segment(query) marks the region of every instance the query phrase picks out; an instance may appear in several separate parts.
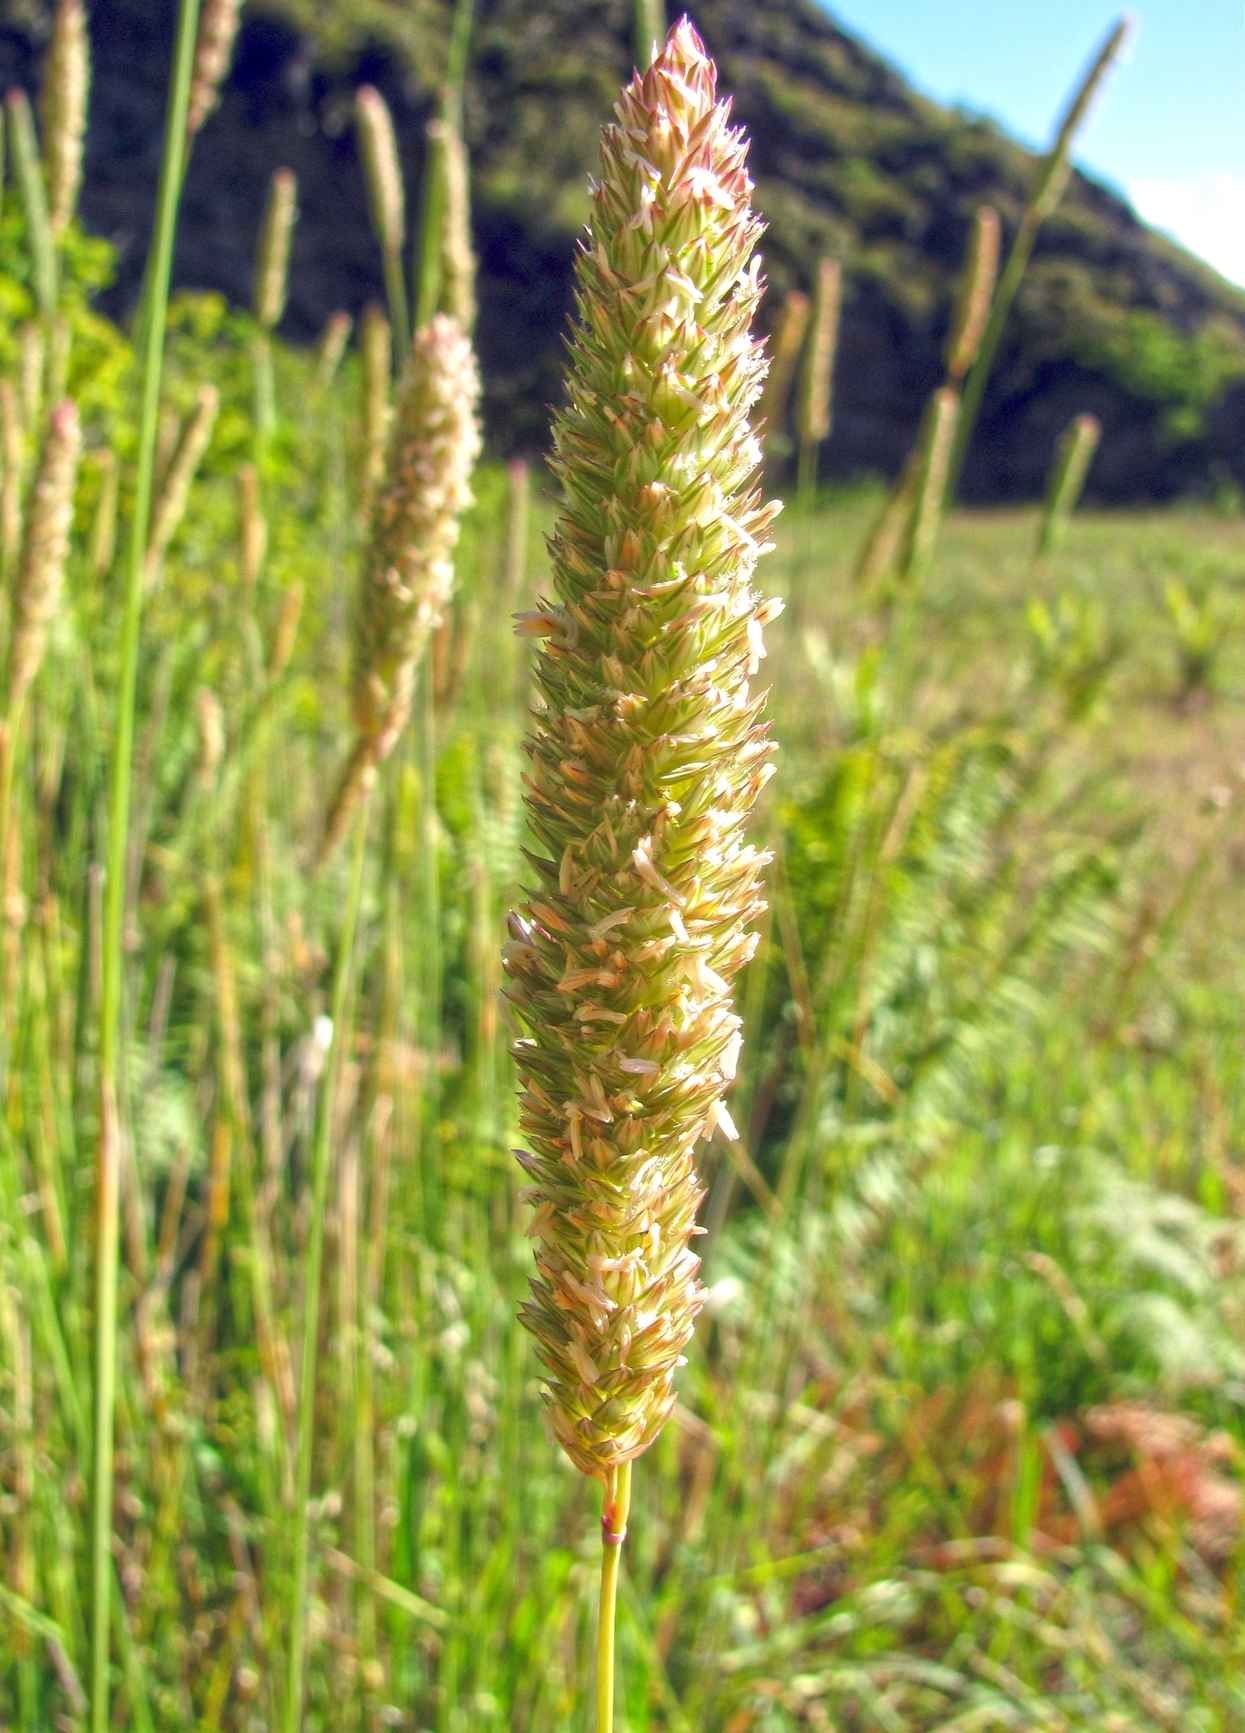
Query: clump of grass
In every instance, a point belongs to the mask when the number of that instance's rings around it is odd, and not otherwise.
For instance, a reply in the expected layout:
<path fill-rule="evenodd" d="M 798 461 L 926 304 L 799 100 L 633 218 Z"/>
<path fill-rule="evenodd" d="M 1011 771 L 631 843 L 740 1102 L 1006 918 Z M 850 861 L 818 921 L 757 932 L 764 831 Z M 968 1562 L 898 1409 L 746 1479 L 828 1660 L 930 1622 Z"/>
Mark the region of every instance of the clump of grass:
<path fill-rule="evenodd" d="M 761 627 L 778 609 L 757 599 L 751 579 L 775 512 L 754 487 L 761 451 L 749 422 L 765 374 L 761 348 L 749 331 L 760 291 L 746 141 L 716 98 L 716 70 L 687 20 L 675 26 L 650 70 L 629 84 L 604 135 L 589 231 L 577 265 L 578 318 L 571 339 L 569 404 L 555 420 L 555 467 L 566 501 L 550 547 L 557 600 L 521 617 L 521 629 L 541 637 L 527 792 L 535 886 L 512 924 L 505 959 L 525 1037 L 516 1044 L 538 1271 L 522 1319 L 539 1342 L 554 1433 L 574 1464 L 605 1488 L 597 1728 L 613 1725 L 612 1611 L 634 1459 L 655 1442 L 675 1402 L 674 1380 L 703 1298 L 691 1243 L 701 1194 L 694 1150 L 729 1118 L 723 1102 L 742 1042 L 730 982 L 754 949 L 764 856 L 744 838 L 748 815 L 770 772 L 768 742 L 751 682 L 762 653 Z"/>

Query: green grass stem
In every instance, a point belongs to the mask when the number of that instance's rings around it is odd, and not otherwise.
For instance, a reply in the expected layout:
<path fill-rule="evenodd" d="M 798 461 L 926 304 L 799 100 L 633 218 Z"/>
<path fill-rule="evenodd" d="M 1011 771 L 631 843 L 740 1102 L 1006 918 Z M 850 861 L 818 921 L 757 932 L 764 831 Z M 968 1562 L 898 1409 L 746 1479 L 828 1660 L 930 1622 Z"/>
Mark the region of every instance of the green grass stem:
<path fill-rule="evenodd" d="M 301 1733 L 305 1687 L 307 1608 L 309 1585 L 309 1527 L 320 1311 L 320 1295 L 336 1089 L 346 1042 L 344 1029 L 352 957 L 362 897 L 371 798 L 368 792 L 355 816 L 350 878 L 332 984 L 330 1012 L 332 1027 L 317 1115 L 312 1164 L 310 1217 L 303 1261 L 303 1322 L 298 1407 L 292 1585 L 288 1633 L 289 1647 L 283 1725 L 285 1733 Z"/>
<path fill-rule="evenodd" d="M 115 1395 L 121 1130 L 117 1122 L 125 901 L 137 682 L 145 565 L 169 291 L 199 0 L 181 0 L 169 101 L 143 331 L 143 366 L 134 501 L 127 546 L 126 579 L 111 777 L 102 955 L 99 1050 L 100 1114 L 95 1285 L 95 1414 L 91 1564 L 91 1733 L 105 1733 L 110 1724 L 109 1660 L 111 1635 L 113 1450 Z"/>

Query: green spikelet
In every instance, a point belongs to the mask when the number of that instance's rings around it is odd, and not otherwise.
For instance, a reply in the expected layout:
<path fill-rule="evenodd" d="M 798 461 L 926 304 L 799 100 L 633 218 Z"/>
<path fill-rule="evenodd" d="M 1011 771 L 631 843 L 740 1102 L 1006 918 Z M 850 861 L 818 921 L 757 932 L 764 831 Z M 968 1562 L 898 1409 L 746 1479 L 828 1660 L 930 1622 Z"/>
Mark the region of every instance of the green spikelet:
<path fill-rule="evenodd" d="M 933 557 L 944 514 L 952 452 L 960 407 L 959 395 L 953 387 L 945 386 L 934 392 L 927 409 L 919 450 L 917 482 L 901 574 L 908 579 L 919 577 L 927 570 Z"/>
<path fill-rule="evenodd" d="M 27 511 L 21 551 L 13 589 L 13 609 L 8 682 L 10 714 L 17 712 L 38 671 L 46 644 L 48 627 L 55 614 L 62 590 L 72 521 L 74 489 L 81 446 L 79 415 L 73 401 L 60 402 L 50 414 L 39 465 Z"/>
<path fill-rule="evenodd" d="M 716 72 L 690 22 L 681 21 L 646 75 L 632 79 L 602 140 L 602 170 L 579 262 L 568 405 L 555 421 L 555 467 L 566 501 L 550 547 L 557 601 L 521 618 L 521 630 L 542 637 L 527 789 L 535 884 L 504 948 L 511 995 L 528 1034 L 516 1044 L 537 1268 L 523 1320 L 539 1342 L 555 1434 L 579 1469 L 606 1482 L 654 1442 L 673 1406 L 674 1380 L 703 1298 L 691 1245 L 700 1195 L 694 1148 L 728 1120 L 723 1102 L 741 1043 L 730 983 L 755 948 L 764 856 L 743 839 L 748 815 L 771 770 L 761 702 L 750 686 L 776 604 L 759 602 L 751 579 L 775 512 L 754 485 L 761 453 L 749 423 L 766 367 L 749 327 L 761 292 L 745 141 L 716 100 Z"/>
<path fill-rule="evenodd" d="M 1038 557 L 1047 557 L 1056 550 L 1066 530 L 1069 517 L 1076 507 L 1101 436 L 1101 425 L 1093 414 L 1083 414 L 1076 417 L 1060 435 L 1049 480 L 1039 535 Z"/>
<path fill-rule="evenodd" d="M 470 480 L 480 448 L 478 367 L 470 340 L 451 318 L 439 314 L 415 334 L 397 394 L 382 486 L 372 507 L 370 532 L 354 619 L 352 702 L 357 739 L 329 812 L 321 858 L 334 848 L 364 787 L 398 739 L 408 716 L 415 670 L 451 595 L 461 516 L 470 500 Z"/>
<path fill-rule="evenodd" d="M 83 0 L 58 0 L 40 95 L 40 121 L 42 133 L 49 224 L 53 235 L 61 235 L 74 215 L 81 183 L 90 81 L 89 42 Z"/>
<path fill-rule="evenodd" d="M 217 106 L 221 88 L 230 66 L 242 11 L 242 0 L 202 0 L 195 48 L 187 122 L 188 132 L 192 136 L 198 132 Z"/>

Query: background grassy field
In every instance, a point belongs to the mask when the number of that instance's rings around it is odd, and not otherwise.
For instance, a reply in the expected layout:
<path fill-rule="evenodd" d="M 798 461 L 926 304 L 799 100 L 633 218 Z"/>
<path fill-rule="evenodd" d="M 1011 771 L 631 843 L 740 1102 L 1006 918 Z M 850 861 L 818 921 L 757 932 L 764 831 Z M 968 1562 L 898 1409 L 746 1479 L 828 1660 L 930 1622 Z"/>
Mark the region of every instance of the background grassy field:
<path fill-rule="evenodd" d="M 862 595 L 850 569 L 877 502 L 867 490 L 788 515 L 764 579 L 789 597 L 770 649 L 773 718 L 784 750 L 764 823 L 775 851 L 772 930 L 744 991 L 751 1035 L 734 1112 L 742 1141 L 709 1151 L 708 1317 L 685 1375 L 678 1421 L 641 1468 L 622 1618 L 626 1726 L 634 1728 L 1234 1727 L 1245 1713 L 1235 1610 L 1241 1423 L 1239 827 L 1239 524 L 1181 513 L 1080 518 L 1055 561 L 1035 567 L 1036 512 L 958 516 L 919 594 Z M 279 428 L 267 471 L 271 550 L 255 596 L 239 594 L 233 468 L 249 440 L 242 364 L 148 622 L 131 921 L 118 1532 L 120 1724 L 161 1728 L 272 1726 L 285 1619 L 290 1460 L 280 1365 L 296 1335 L 315 1089 L 346 865 L 314 879 L 307 863 L 345 731 L 345 625 L 358 532 L 350 507 L 356 380 L 297 428 L 306 365 L 282 357 Z M 523 659 L 506 616 L 540 592 L 547 505 L 538 487 L 517 560 L 513 476 L 486 469 L 467 528 L 461 587 L 421 736 L 393 767 L 387 816 L 376 817 L 333 1159 L 316 1461 L 310 1726 L 469 1729 L 573 1725 L 589 1657 L 595 1502 L 550 1442 L 539 1413 L 537 1367 L 513 1314 L 527 1280 L 496 946 L 518 875 Z M 5 1720 L 29 1728 L 77 1723 L 91 1125 L 92 897 L 111 638 L 107 598 L 80 555 L 39 697 L 25 792 L 29 899 L 5 1131 Z M 186 306 L 187 363 L 229 383 L 234 336 Z M 294 660 L 275 683 L 254 676 L 292 584 L 306 590 Z M 1220 623 L 1203 673 L 1164 592 L 1173 577 Z M 277 1364 L 256 1347 L 256 1259 L 270 1286 Z M 220 698 L 225 752 L 203 758 L 203 689 Z"/>

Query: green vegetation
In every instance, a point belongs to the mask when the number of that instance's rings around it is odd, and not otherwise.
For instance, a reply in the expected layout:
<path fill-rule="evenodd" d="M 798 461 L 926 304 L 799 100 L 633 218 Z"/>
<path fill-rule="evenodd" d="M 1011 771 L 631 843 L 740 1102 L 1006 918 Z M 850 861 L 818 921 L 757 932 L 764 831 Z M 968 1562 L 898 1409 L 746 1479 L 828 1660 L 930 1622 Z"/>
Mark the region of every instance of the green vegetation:
<path fill-rule="evenodd" d="M 509 616 L 544 605 L 551 490 L 524 468 L 481 467 L 455 559 L 455 598 L 420 667 L 411 716 L 348 847 L 315 871 L 329 798 L 352 737 L 352 630 L 377 414 L 356 343 L 333 378 L 248 313 L 196 294 L 173 301 L 158 416 L 139 413 L 161 321 L 128 336 L 92 311 L 109 252 L 71 227 L 55 242 L 55 306 L 19 199 L 5 201 L 0 373 L 5 666 L 19 609 L 13 490 L 29 521 L 61 390 L 77 403 L 84 437 L 65 580 L 23 713 L 0 732 L 0 1554 L 0 1725 L 22 1733 L 112 1725 L 149 1733 L 261 1733 L 301 1717 L 306 1733 L 510 1733 L 590 1726 L 599 1499 L 549 1438 L 533 1347 L 515 1321 L 532 1273 L 500 952 L 506 911 L 533 883 L 521 806 L 529 655 Z M 902 587 L 853 576 L 880 497 L 809 489 L 758 576 L 792 604 L 766 635 L 778 766 L 756 825 L 774 856 L 761 948 L 740 982 L 746 1037 L 727 1128 L 702 1147 L 707 1298 L 669 1424 L 647 1456 L 617 1592 L 619 1733 L 919 1733 L 1018 1728 L 1231 1733 L 1245 1722 L 1245 1642 L 1238 1615 L 1245 1421 L 1244 921 L 1238 896 L 1245 690 L 1239 517 L 1074 512 L 1037 563 L 1038 510 L 950 515 Z M 102 1139 L 117 1161 L 116 1426 L 110 1549 L 88 1490 L 98 1427 L 97 1158 Z M 220 399 L 183 513 L 156 563 L 145 561 L 144 452 L 161 499 L 208 380 Z M 112 780 L 129 760 L 129 675 L 135 675 L 132 800 Z M 118 474 L 122 559 L 110 557 L 109 498 Z M 316 1357 L 308 1352 L 307 1270 L 319 1301 Z M 111 1721 L 91 1677 L 106 1657 Z"/>

